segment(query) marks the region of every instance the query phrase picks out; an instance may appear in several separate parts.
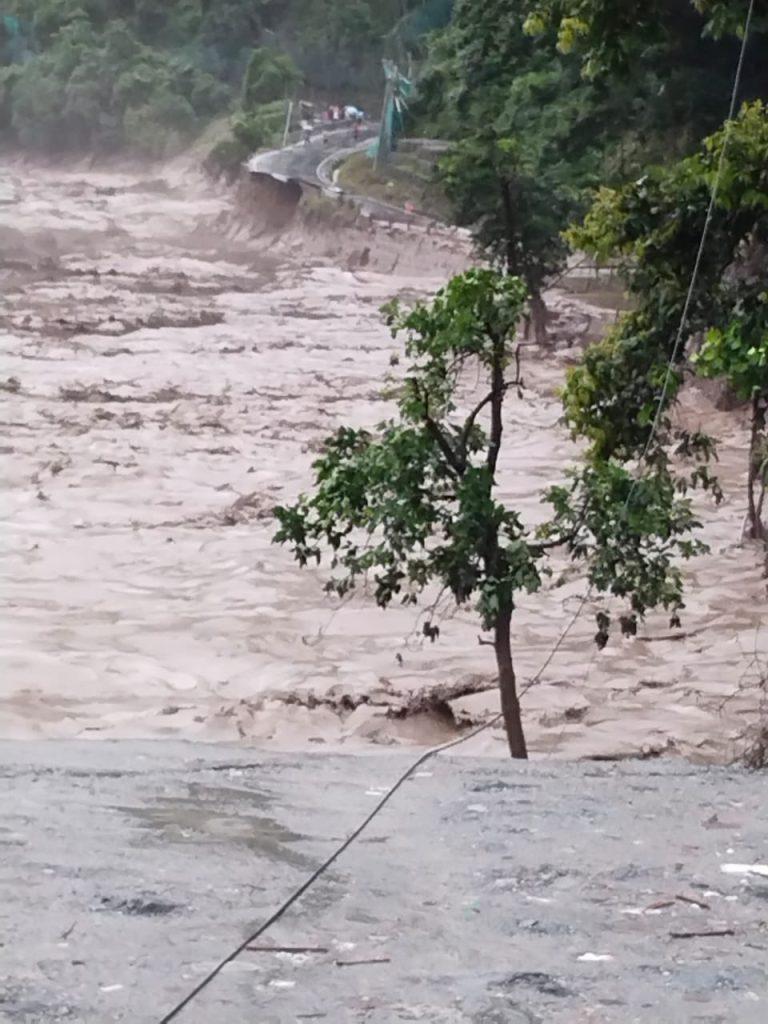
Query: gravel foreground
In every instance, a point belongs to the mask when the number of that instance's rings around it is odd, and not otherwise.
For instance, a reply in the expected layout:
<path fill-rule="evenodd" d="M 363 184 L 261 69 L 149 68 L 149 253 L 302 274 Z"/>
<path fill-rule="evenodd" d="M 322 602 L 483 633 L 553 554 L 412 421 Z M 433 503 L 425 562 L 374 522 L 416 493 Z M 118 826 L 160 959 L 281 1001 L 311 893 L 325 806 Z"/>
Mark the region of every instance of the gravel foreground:
<path fill-rule="evenodd" d="M 531 1024 L 535 1022 L 764 1023 L 768 998 L 768 878 L 727 865 L 760 865 L 768 859 L 764 776 L 664 762 L 611 765 L 507 762 L 443 757 L 431 762 L 400 792 L 363 837 L 259 944 L 229 968 L 178 1020 L 192 1024 L 284 1024 L 310 1020 L 375 1024 L 422 1020 L 442 1024 Z M 158 1022 L 210 967 L 262 921 L 363 817 L 409 761 L 405 756 L 266 755 L 251 748 L 176 743 L 0 743 L 0 769 L 5 781 L 0 799 L 0 893 L 4 923 L 0 941 L 0 1019 L 4 1022 Z M 272 944 L 301 952 L 265 951 Z"/>

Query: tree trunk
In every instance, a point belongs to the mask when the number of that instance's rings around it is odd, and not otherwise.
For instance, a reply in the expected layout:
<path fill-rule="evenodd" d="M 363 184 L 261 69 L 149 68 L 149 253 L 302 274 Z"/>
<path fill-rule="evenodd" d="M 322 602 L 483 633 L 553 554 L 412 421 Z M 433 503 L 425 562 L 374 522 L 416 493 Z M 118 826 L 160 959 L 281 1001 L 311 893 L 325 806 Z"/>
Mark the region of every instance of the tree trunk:
<path fill-rule="evenodd" d="M 530 293 L 530 317 L 533 327 L 535 340 L 538 345 L 546 345 L 548 342 L 548 332 L 547 328 L 548 316 L 548 312 L 540 290 L 529 287 Z"/>
<path fill-rule="evenodd" d="M 514 207 L 511 182 L 505 180 L 500 183 L 501 188 L 502 208 L 504 213 L 505 231 L 505 258 L 507 274 L 514 276 L 518 272 L 515 242 L 515 230 Z"/>
<path fill-rule="evenodd" d="M 766 455 L 764 442 L 766 437 L 766 399 L 762 394 L 757 393 L 753 396 L 749 458 L 748 489 L 748 514 L 751 538 L 768 543 L 768 538 L 762 518 L 762 514 L 765 494 Z"/>
<path fill-rule="evenodd" d="M 498 670 L 498 679 L 501 698 L 501 705 L 511 757 L 517 759 L 528 759 L 527 748 L 523 730 L 519 700 L 517 695 L 516 678 L 512 660 L 510 635 L 511 617 L 511 610 L 503 610 L 497 617 L 494 629 L 494 647 Z"/>

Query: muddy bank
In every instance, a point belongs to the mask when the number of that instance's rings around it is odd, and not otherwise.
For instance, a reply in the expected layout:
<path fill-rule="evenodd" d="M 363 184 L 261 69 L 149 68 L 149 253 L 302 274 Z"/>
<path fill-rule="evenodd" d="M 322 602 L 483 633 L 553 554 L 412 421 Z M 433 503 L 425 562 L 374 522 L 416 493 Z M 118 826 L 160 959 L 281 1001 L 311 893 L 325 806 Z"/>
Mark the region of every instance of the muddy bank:
<path fill-rule="evenodd" d="M 384 300 L 429 294 L 470 259 L 462 238 L 359 223 L 344 227 L 299 219 L 283 231 L 258 230 L 232 206 L 230 195 L 178 173 L 162 183 L 127 175 L 15 171 L 9 176 L 13 199 L 0 207 L 0 413 L 3 441 L 0 661 L 0 735 L 15 737 L 189 737 L 246 740 L 296 749 L 313 744 L 426 743 L 445 738 L 497 707 L 493 690 L 451 702 L 451 714 L 397 719 L 369 700 L 341 716 L 331 705 L 308 706 L 296 694 L 374 694 L 389 686 L 402 694 L 492 674 L 492 660 L 469 613 L 445 617 L 440 644 L 424 646 L 418 618 L 409 610 L 376 611 L 362 595 L 340 607 L 327 603 L 317 574 L 298 571 L 285 552 L 272 546 L 271 507 L 306 488 L 318 443 L 340 423 L 373 424 L 390 414 L 385 385 L 395 347 L 377 312 Z M 667 621 L 652 616 L 639 637 L 594 650 L 592 608 L 587 609 L 524 704 L 533 754 L 572 757 L 675 753 L 716 760 L 733 756 L 757 706 L 755 686 L 768 653 L 760 564 L 754 549 L 738 544 L 743 516 L 744 430 L 738 416 L 715 411 L 708 397 L 692 392 L 684 415 L 724 437 L 720 470 L 727 498 L 719 509 L 701 505 L 712 553 L 693 564 L 683 635 L 670 640 Z M 594 329 L 601 315 L 574 299 L 559 299 L 561 344 L 554 355 L 525 349 L 526 395 L 509 408 L 502 476 L 504 495 L 532 523 L 543 518 L 539 492 L 558 478 L 575 452 L 560 428 L 556 390 L 574 353 L 567 338 Z M 537 672 L 583 593 L 583 584 L 558 568 L 545 592 L 523 600 L 516 618 L 514 644 L 522 680 Z M 505 752 L 498 730 L 476 741 L 474 751 Z"/>
<path fill-rule="evenodd" d="M 411 274 L 418 278 L 440 276 L 444 279 L 464 269 L 472 259 L 470 243 L 466 232 L 421 222 L 403 222 L 366 211 L 353 201 L 340 196 L 333 197 L 295 180 L 278 180 L 265 173 L 244 172 L 234 192 L 232 206 L 219 218 L 218 227 L 232 239 L 247 240 L 260 248 L 278 252 L 297 262 L 320 259 L 347 270 L 364 270 L 389 274 Z"/>

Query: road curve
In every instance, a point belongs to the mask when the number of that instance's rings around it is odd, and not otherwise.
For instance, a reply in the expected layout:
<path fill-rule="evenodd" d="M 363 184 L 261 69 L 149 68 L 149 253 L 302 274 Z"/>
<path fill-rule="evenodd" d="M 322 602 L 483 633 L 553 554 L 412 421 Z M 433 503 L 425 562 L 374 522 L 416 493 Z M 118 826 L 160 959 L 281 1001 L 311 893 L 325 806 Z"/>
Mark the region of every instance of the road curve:
<path fill-rule="evenodd" d="M 280 149 L 254 154 L 247 163 L 248 170 L 253 173 L 267 174 L 281 182 L 296 181 L 302 184 L 348 200 L 358 206 L 363 214 L 377 220 L 430 224 L 438 223 L 432 218 L 393 205 L 372 197 L 347 192 L 333 182 L 333 168 L 345 156 L 368 147 L 378 132 L 378 125 L 367 123 L 360 138 L 355 140 L 351 125 L 327 131 L 317 131 L 307 143 L 299 142 Z"/>
<path fill-rule="evenodd" d="M 361 139 L 356 143 L 351 125 L 345 127 L 326 131 L 316 131 L 307 143 L 300 141 L 280 149 L 254 154 L 247 163 L 248 169 L 252 172 L 269 174 L 282 181 L 292 179 L 315 188 L 324 188 L 328 183 L 317 174 L 323 165 L 351 150 L 369 145 L 379 131 L 377 125 L 366 125 Z"/>

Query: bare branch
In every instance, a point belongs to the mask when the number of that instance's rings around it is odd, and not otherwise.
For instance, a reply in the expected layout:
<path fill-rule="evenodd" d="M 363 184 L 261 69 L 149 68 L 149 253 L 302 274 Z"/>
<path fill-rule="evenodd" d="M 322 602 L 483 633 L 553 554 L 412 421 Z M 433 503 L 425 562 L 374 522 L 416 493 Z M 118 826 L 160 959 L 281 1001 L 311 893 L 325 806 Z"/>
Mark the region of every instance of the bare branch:
<path fill-rule="evenodd" d="M 577 536 L 581 528 L 581 524 L 565 535 L 551 540 L 529 545 L 530 549 L 537 554 L 542 554 L 547 551 L 561 547 L 567 544 Z"/>

